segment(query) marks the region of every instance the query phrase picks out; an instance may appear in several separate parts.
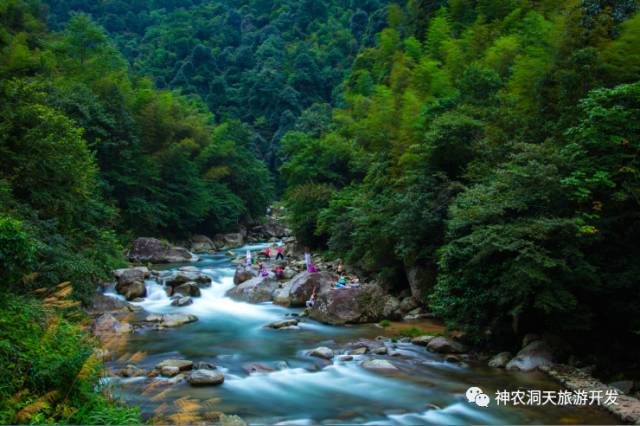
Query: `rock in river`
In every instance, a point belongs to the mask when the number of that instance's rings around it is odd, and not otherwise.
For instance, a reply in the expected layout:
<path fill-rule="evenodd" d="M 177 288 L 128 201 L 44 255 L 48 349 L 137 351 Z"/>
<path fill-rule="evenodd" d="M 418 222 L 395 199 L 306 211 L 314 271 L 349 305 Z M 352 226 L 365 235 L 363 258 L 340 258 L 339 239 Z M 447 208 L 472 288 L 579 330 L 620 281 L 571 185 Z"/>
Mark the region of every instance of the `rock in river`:
<path fill-rule="evenodd" d="M 109 313 L 105 313 L 95 320 L 92 326 L 92 333 L 96 336 L 115 336 L 128 334 L 132 332 L 132 328 L 130 324 L 121 322 Z"/>
<path fill-rule="evenodd" d="M 146 296 L 146 288 L 144 282 L 144 280 L 150 276 L 150 271 L 145 267 L 140 267 L 138 268 L 128 268 L 115 270 L 113 273 L 116 279 L 116 291 L 125 296 L 127 300 L 132 300 L 137 298 Z"/>
<path fill-rule="evenodd" d="M 372 360 L 367 360 L 362 363 L 362 366 L 367 369 L 375 370 L 390 371 L 395 371 L 399 369 L 390 362 L 386 360 L 378 359 L 374 359 Z"/>
<path fill-rule="evenodd" d="M 265 328 L 280 329 L 284 328 L 298 325 L 299 320 L 293 319 L 289 319 L 287 320 L 283 320 L 274 322 L 267 324 L 264 326 Z"/>
<path fill-rule="evenodd" d="M 370 283 L 357 288 L 351 288 L 333 289 L 325 292 L 318 295 L 316 302 L 309 312 L 310 317 L 318 321 L 330 324 L 365 323 L 377 322 L 382 320 L 386 297 L 382 289 L 376 284 Z"/>
<path fill-rule="evenodd" d="M 436 337 L 435 336 L 429 335 L 422 335 L 411 339 L 411 343 L 416 345 L 423 346 L 427 346 L 431 340 L 432 340 Z"/>
<path fill-rule="evenodd" d="M 224 374 L 217 370 L 199 369 L 194 371 L 188 376 L 187 380 L 191 385 L 195 386 L 218 385 L 222 384 L 224 381 Z"/>
<path fill-rule="evenodd" d="M 276 279 L 269 277 L 256 277 L 233 288 L 227 292 L 227 296 L 235 300 L 237 300 L 252 303 L 259 303 L 271 301 L 273 293 L 279 286 L 278 282 Z"/>
<path fill-rule="evenodd" d="M 310 356 L 326 359 L 331 359 L 334 355 L 334 354 L 333 350 L 327 347 L 318 347 L 316 348 L 311 350 L 308 354 Z"/>
<path fill-rule="evenodd" d="M 427 349 L 432 352 L 447 354 L 462 353 L 466 351 L 466 348 L 460 343 L 445 337 L 439 336 L 430 340 L 427 346 Z"/>
<path fill-rule="evenodd" d="M 166 286 L 175 287 L 189 282 L 196 283 L 200 287 L 208 287 L 211 285 L 212 279 L 208 276 L 202 273 L 194 272 L 180 271 L 175 275 L 166 280 Z"/>
<path fill-rule="evenodd" d="M 145 318 L 145 322 L 154 323 L 156 327 L 161 328 L 177 327 L 185 324 L 197 321 L 198 319 L 195 315 L 175 313 L 176 314 L 153 314 L 149 315 Z"/>
<path fill-rule="evenodd" d="M 248 267 L 244 265 L 239 265 L 236 269 L 234 276 L 233 283 L 237 285 L 249 280 L 258 276 L 258 270 L 252 267 Z"/>
<path fill-rule="evenodd" d="M 193 301 L 191 297 L 185 296 L 187 297 L 178 297 L 174 299 L 171 303 L 172 307 L 173 306 L 181 307 L 190 305 L 194 302 Z"/>
<path fill-rule="evenodd" d="M 201 296 L 201 292 L 199 287 L 198 287 L 197 283 L 193 282 L 188 282 L 177 286 L 173 290 L 173 294 L 176 295 L 199 297 Z"/>
<path fill-rule="evenodd" d="M 154 263 L 167 263 L 190 262 L 197 261 L 199 258 L 184 248 L 172 246 L 155 238 L 137 238 L 131 245 L 127 253 L 128 259 L 133 262 L 145 263 L 149 262 Z"/>
<path fill-rule="evenodd" d="M 178 371 L 182 371 L 191 370 L 193 366 L 193 362 L 189 360 L 179 359 L 167 359 L 157 364 L 155 367 L 157 370 L 161 370 L 167 367 L 173 367 L 178 369 Z"/>
<path fill-rule="evenodd" d="M 279 304 L 286 305 L 293 307 L 304 307 L 313 292 L 314 288 L 316 289 L 316 297 L 320 294 L 328 291 L 332 288 L 333 284 L 337 282 L 338 276 L 332 273 L 324 271 L 322 272 L 310 273 L 305 271 L 298 274 L 293 277 L 287 286 L 289 290 L 289 299 L 287 304 L 286 299 L 282 298 Z"/>

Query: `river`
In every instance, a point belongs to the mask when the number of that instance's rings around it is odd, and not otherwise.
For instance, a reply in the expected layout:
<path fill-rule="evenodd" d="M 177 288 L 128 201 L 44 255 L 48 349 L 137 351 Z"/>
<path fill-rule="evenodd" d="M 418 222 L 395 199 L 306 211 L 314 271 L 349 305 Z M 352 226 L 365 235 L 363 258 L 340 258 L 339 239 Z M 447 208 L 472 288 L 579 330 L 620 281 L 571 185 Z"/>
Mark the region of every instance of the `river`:
<path fill-rule="evenodd" d="M 204 256 L 194 265 L 213 279 L 213 286 L 202 290 L 202 296 L 186 307 L 172 307 L 161 285 L 147 281 L 148 297 L 137 305 L 152 313 L 180 312 L 198 315 L 199 321 L 173 329 L 139 331 L 126 339 L 106 367 L 116 370 L 131 362 L 149 371 L 160 361 L 170 358 L 181 358 L 215 364 L 225 375 L 225 383 L 217 387 L 193 387 L 183 381 L 175 383 L 163 377 L 110 378 L 106 380 L 113 393 L 128 403 L 140 405 L 143 417 L 158 423 L 194 423 L 211 421 L 220 412 L 236 414 L 252 424 L 452 424 L 614 424 L 616 419 L 597 407 L 522 406 L 496 406 L 494 398 L 496 390 L 559 390 L 558 386 L 542 373 L 521 373 L 489 368 L 482 363 L 458 364 L 444 362 L 442 355 L 428 353 L 425 348 L 407 343 L 396 343 L 400 357 L 376 356 L 391 361 L 400 370 L 390 375 L 364 369 L 358 362 L 369 355 L 356 356 L 353 361 L 327 361 L 307 356 L 305 351 L 321 345 L 334 346 L 364 337 L 372 338 L 383 331 L 374 326 L 333 327 L 306 320 L 300 323 L 302 330 L 272 330 L 263 325 L 300 311 L 281 307 L 269 303 L 254 305 L 234 301 L 224 296 L 233 285 L 234 268 L 230 258 L 220 253 Z M 493 399 L 488 407 L 480 407 L 467 401 L 465 393 L 470 386 L 478 386 Z M 256 363 L 274 370 L 250 375 L 245 368 Z M 253 245 L 234 250 L 241 255 L 248 248 L 255 250 L 262 246 Z M 166 269 L 176 270 L 180 265 L 169 265 Z"/>

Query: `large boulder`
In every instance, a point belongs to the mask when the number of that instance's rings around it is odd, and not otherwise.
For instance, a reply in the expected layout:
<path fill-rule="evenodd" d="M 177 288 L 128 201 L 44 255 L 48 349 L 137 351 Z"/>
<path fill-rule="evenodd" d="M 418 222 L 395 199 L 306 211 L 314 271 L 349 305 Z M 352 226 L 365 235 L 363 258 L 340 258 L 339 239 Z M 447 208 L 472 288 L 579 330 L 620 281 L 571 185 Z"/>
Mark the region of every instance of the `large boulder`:
<path fill-rule="evenodd" d="M 199 369 L 193 371 L 187 378 L 188 383 L 194 386 L 219 385 L 224 382 L 224 375 L 221 371 L 215 370 L 203 369 Z"/>
<path fill-rule="evenodd" d="M 326 271 L 311 273 L 305 271 L 294 276 L 289 283 L 289 306 L 294 307 L 304 307 L 313 292 L 314 288 L 316 289 L 316 296 L 329 291 L 338 280 L 338 276 L 332 273 Z"/>
<path fill-rule="evenodd" d="M 506 352 L 501 352 L 495 355 L 488 361 L 488 365 L 489 367 L 498 368 L 505 368 L 511 358 L 511 354 L 512 353 L 504 351 Z"/>
<path fill-rule="evenodd" d="M 465 346 L 458 342 L 448 338 L 441 336 L 432 338 L 427 345 L 427 349 L 432 352 L 446 354 L 451 354 L 462 353 L 466 351 Z"/>
<path fill-rule="evenodd" d="M 373 359 L 371 360 L 367 360 L 362 363 L 363 367 L 370 370 L 385 371 L 396 371 L 399 369 L 393 364 L 389 360 L 377 359 Z"/>
<path fill-rule="evenodd" d="M 175 247 L 154 238 L 138 238 L 134 240 L 126 254 L 130 261 L 142 263 L 170 263 L 189 262 L 196 261 L 198 258 L 186 249 L 181 247 Z"/>
<path fill-rule="evenodd" d="M 183 306 L 187 306 L 193 304 L 193 302 L 192 298 L 187 296 L 188 297 L 179 297 L 174 299 L 171 303 L 172 306 L 183 307 Z"/>
<path fill-rule="evenodd" d="M 116 291 L 121 294 L 124 295 L 127 300 L 132 300 L 137 298 L 146 296 L 146 288 L 144 282 L 144 280 L 150 276 L 150 271 L 145 267 L 141 267 L 137 268 L 128 268 L 113 270 L 113 274 L 116 279 Z"/>
<path fill-rule="evenodd" d="M 322 346 L 314 349 L 308 352 L 308 355 L 314 357 L 326 359 L 331 360 L 329 359 L 333 358 L 334 354 L 333 350 L 327 347 Z"/>
<path fill-rule="evenodd" d="M 319 294 L 314 305 L 309 311 L 310 317 L 318 321 L 330 324 L 363 323 L 368 323 L 377 322 L 383 319 L 384 309 L 386 302 L 386 296 L 381 288 L 375 284 L 366 284 L 358 288 L 352 288 L 332 289 Z"/>
<path fill-rule="evenodd" d="M 216 250 L 217 248 L 216 244 L 208 237 L 204 235 L 193 235 L 190 240 L 191 247 L 191 251 L 195 253 L 207 252 L 212 250 Z"/>
<path fill-rule="evenodd" d="M 291 282 L 286 282 L 281 288 L 277 288 L 273 293 L 272 298 L 273 303 L 283 306 L 291 306 L 291 299 L 290 295 L 291 287 Z"/>
<path fill-rule="evenodd" d="M 416 301 L 420 302 L 424 302 L 432 291 L 435 283 L 435 274 L 433 269 L 421 265 L 417 265 L 406 268 L 406 275 L 411 290 L 411 294 Z"/>
<path fill-rule="evenodd" d="M 252 303 L 260 303 L 270 301 L 272 300 L 273 294 L 279 287 L 279 283 L 276 279 L 269 277 L 263 277 L 256 277 L 233 288 L 227 292 L 227 296 L 235 300 L 237 300 Z"/>
<path fill-rule="evenodd" d="M 246 265 L 241 265 L 236 268 L 233 281 L 236 285 L 240 284 L 253 278 L 257 277 L 259 274 L 258 270 L 254 268 L 245 266 Z"/>
<path fill-rule="evenodd" d="M 194 297 L 200 297 L 201 293 L 200 289 L 195 282 L 189 282 L 182 284 L 173 288 L 173 295 L 189 296 Z"/>
<path fill-rule="evenodd" d="M 97 314 L 109 312 L 112 313 L 128 313 L 135 310 L 134 306 L 120 299 L 102 294 L 103 293 L 95 293 L 92 297 L 87 311 L 92 314 Z"/>
<path fill-rule="evenodd" d="M 121 322 L 119 320 L 109 313 L 105 313 L 99 317 L 93 322 L 91 330 L 95 336 L 117 336 L 129 334 L 133 331 L 130 324 Z"/>
<path fill-rule="evenodd" d="M 155 368 L 158 370 L 162 370 L 164 368 L 169 367 L 173 367 L 178 369 L 178 371 L 182 371 L 191 370 L 193 367 L 193 362 L 189 360 L 179 359 L 168 359 L 156 364 Z"/>
<path fill-rule="evenodd" d="M 518 352 L 516 356 L 506 365 L 506 369 L 513 370 L 530 371 L 536 369 L 541 366 L 553 364 L 553 356 L 552 351 L 548 344 L 542 340 L 537 340 L 530 343 Z"/>
<path fill-rule="evenodd" d="M 228 233 L 226 234 L 217 234 L 215 238 L 217 244 L 227 248 L 239 247 L 243 244 L 244 240 L 242 233 Z"/>

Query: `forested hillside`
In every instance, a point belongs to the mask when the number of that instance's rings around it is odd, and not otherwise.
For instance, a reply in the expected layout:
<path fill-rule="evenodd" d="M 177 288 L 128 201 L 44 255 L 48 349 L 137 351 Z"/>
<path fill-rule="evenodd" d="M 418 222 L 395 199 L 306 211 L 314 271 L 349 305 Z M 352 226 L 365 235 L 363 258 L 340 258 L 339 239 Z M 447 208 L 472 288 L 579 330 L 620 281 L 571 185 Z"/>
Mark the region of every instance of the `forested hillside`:
<path fill-rule="evenodd" d="M 294 128 L 309 132 L 330 114 L 330 105 L 339 100 L 341 93 L 338 89 L 358 52 L 364 46 L 373 45 L 376 33 L 385 27 L 387 22 L 386 0 L 347 1 L 283 0 L 274 1 L 222 0 L 209 1 L 197 0 L 128 2 L 110 0 L 102 2 L 50 1 L 49 21 L 54 28 L 62 28 L 74 13 L 82 12 L 90 15 L 110 33 L 112 39 L 130 62 L 137 75 L 148 76 L 158 88 L 180 89 L 181 93 L 198 95 L 218 119 L 240 119 L 252 128 L 252 139 L 275 173 L 279 162 L 275 154 L 283 133 Z"/>
<path fill-rule="evenodd" d="M 335 109 L 325 132 L 289 132 L 283 139 L 281 171 L 288 184 L 287 199 L 296 233 L 308 244 L 323 247 L 377 277 L 397 292 L 411 284 L 424 287 L 425 302 L 452 326 L 469 331 L 479 340 L 509 338 L 551 329 L 578 343 L 602 338 L 606 352 L 621 342 L 637 342 L 640 294 L 638 284 L 639 193 L 640 19 L 635 1 L 452 1 L 428 16 L 428 24 L 415 26 L 411 9 L 398 10 L 374 46 L 358 55 L 344 86 L 345 107 Z"/>

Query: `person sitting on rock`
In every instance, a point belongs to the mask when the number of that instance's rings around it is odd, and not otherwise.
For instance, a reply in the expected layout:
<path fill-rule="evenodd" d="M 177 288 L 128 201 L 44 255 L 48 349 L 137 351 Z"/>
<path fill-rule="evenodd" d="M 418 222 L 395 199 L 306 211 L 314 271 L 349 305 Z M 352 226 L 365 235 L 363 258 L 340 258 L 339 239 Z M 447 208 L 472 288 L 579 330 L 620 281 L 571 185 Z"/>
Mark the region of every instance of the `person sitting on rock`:
<path fill-rule="evenodd" d="M 360 281 L 358 276 L 356 275 L 351 278 L 351 283 L 350 281 L 349 287 L 353 288 L 357 288 L 360 287 Z"/>
<path fill-rule="evenodd" d="M 337 267 L 337 272 L 340 276 L 341 275 L 344 273 L 344 266 L 342 262 L 340 261 Z"/>
<path fill-rule="evenodd" d="M 311 262 L 310 264 L 309 262 L 308 271 L 309 273 L 313 273 L 317 272 L 315 265 Z"/>
<path fill-rule="evenodd" d="M 268 270 L 262 265 L 260 268 L 260 275 L 264 277 L 267 277 L 269 274 Z"/>
<path fill-rule="evenodd" d="M 284 271 L 281 265 L 278 264 L 274 269 L 274 273 L 276 278 L 279 279 L 283 279 L 284 277 Z"/>
<path fill-rule="evenodd" d="M 314 287 L 311 295 L 309 299 L 309 300 L 306 301 L 306 307 L 309 308 L 313 307 L 315 303 L 316 295 L 316 287 Z"/>
<path fill-rule="evenodd" d="M 344 274 L 345 273 L 342 273 L 337 283 L 336 284 L 336 288 L 345 288 L 346 286 L 346 278 Z"/>

